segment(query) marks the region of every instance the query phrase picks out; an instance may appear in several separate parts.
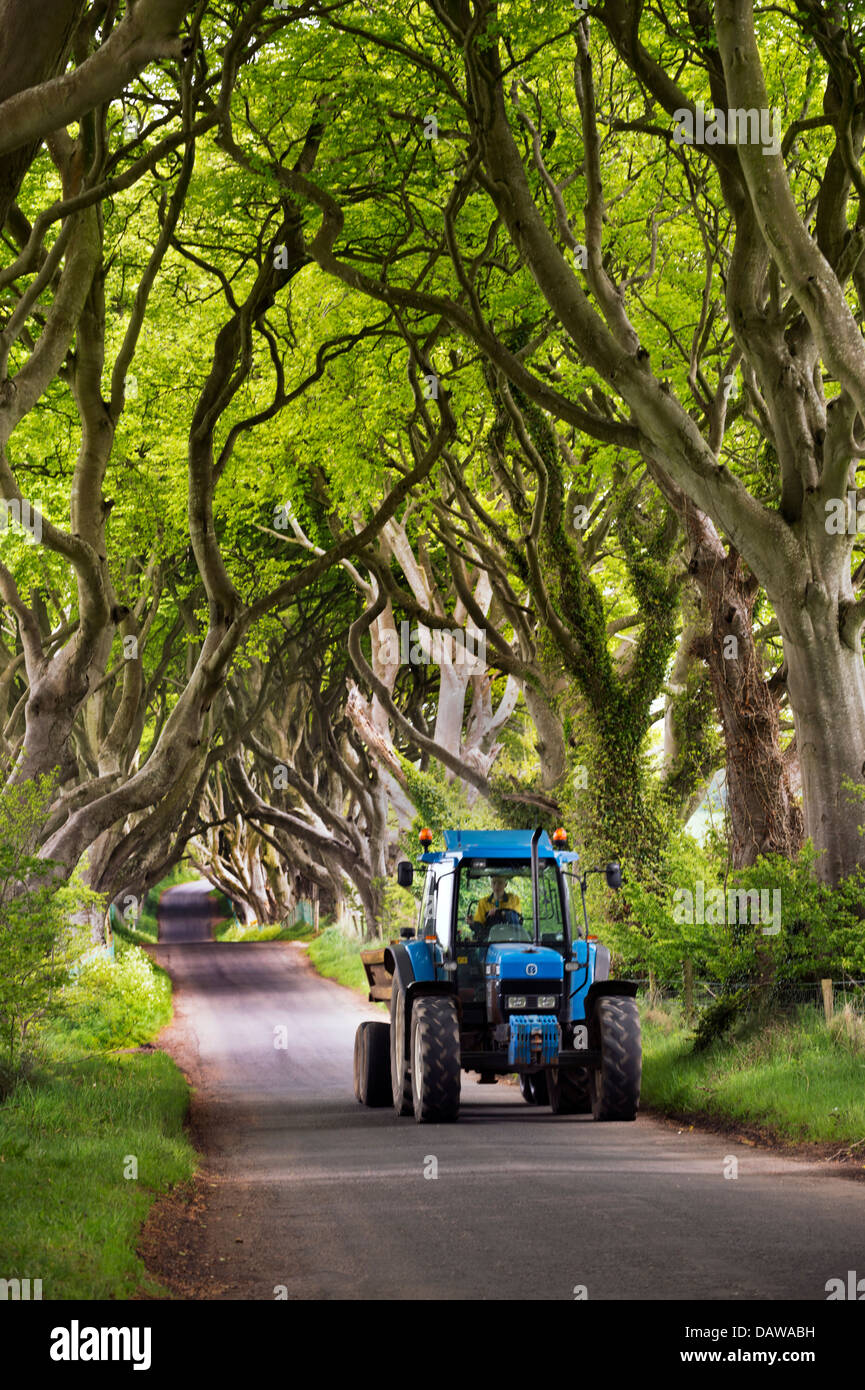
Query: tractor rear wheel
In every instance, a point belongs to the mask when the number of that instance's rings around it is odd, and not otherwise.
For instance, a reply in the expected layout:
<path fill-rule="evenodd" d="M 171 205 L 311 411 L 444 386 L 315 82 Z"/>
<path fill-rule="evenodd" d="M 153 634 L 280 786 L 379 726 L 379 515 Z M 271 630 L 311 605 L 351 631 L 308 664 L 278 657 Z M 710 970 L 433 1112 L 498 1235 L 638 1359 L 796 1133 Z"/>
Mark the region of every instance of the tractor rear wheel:
<path fill-rule="evenodd" d="M 355 1095 L 362 1104 L 374 1108 L 389 1105 L 392 1100 L 390 1072 L 390 1027 L 389 1023 L 368 1021 L 361 1024 L 357 1030 L 355 1042 Z"/>
<path fill-rule="evenodd" d="M 426 996 L 417 999 L 413 1006 L 411 1022 L 411 1082 L 414 1114 L 417 1123 L 442 1123 L 456 1120 L 459 1110 L 461 1078 L 459 1022 L 454 1000 L 445 996 Z"/>
<path fill-rule="evenodd" d="M 630 997 L 609 996 L 601 998 L 597 1003 L 590 1026 L 590 1036 L 594 1034 L 594 1046 L 600 1048 L 602 1060 L 599 1067 L 591 1071 L 591 1106 L 593 1118 L 600 1121 L 630 1121 L 635 1120 L 639 1104 L 642 1064 L 641 1031 L 637 1001 Z"/>
<path fill-rule="evenodd" d="M 398 981 L 394 980 L 392 991 L 390 1011 L 391 1018 L 390 1041 L 391 1100 L 398 1116 L 408 1116 L 413 1112 L 412 1089 L 407 1059 L 405 1055 L 405 993 L 400 989 Z"/>
<path fill-rule="evenodd" d="M 586 1069 L 565 1070 L 559 1067 L 547 1068 L 546 1075 L 549 1103 L 554 1114 L 589 1114 L 592 1108 L 589 1077 Z"/>

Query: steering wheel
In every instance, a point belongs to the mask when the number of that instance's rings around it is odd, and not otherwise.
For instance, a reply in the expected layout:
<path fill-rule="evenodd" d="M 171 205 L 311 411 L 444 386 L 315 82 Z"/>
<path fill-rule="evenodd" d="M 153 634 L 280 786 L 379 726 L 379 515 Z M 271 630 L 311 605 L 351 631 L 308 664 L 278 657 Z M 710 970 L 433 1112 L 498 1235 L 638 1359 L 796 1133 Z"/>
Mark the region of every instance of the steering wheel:
<path fill-rule="evenodd" d="M 514 909 L 500 908 L 488 914 L 485 922 L 477 927 L 477 939 L 479 944 L 487 945 L 494 941 L 521 940 L 530 940 L 529 934 L 523 927 L 523 915 Z M 507 931 L 495 932 L 496 928 L 509 927 L 519 926 L 521 930 L 520 934 L 509 935 Z"/>
<path fill-rule="evenodd" d="M 511 925 L 523 925 L 523 915 L 512 909 L 500 908 L 487 915 L 486 922 L 487 927 L 504 924 Z"/>

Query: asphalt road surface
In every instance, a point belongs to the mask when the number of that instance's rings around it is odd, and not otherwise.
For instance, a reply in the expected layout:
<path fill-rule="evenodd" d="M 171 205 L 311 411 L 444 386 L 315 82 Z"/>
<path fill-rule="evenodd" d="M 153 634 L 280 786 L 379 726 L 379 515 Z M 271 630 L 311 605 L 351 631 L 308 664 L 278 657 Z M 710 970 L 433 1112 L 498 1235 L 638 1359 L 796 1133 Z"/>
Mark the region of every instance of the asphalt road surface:
<path fill-rule="evenodd" d="M 826 1300 L 825 1281 L 864 1267 L 865 1184 L 829 1174 L 821 1164 L 793 1160 L 730 1140 L 674 1128 L 642 1115 L 635 1123 L 597 1124 L 588 1117 L 559 1117 L 524 1104 L 515 1086 L 480 1086 L 464 1077 L 461 1116 L 454 1126 L 426 1126 L 357 1104 L 351 1087 L 354 1030 L 363 1017 L 383 1017 L 349 991 L 317 976 L 295 943 L 218 944 L 211 941 L 202 887 L 187 884 L 162 898 L 162 944 L 155 951 L 177 986 L 175 1022 L 163 1040 L 195 1085 L 194 1134 L 204 1148 L 206 1208 L 180 1253 L 188 1296 L 222 1299 L 499 1299 L 573 1299 L 583 1285 L 589 1299 Z"/>

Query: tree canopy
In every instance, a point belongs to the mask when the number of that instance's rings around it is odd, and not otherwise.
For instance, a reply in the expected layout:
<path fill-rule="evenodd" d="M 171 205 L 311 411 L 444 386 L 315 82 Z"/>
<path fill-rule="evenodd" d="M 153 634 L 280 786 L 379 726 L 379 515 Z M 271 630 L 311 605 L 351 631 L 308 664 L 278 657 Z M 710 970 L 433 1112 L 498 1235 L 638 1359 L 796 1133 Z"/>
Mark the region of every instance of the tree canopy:
<path fill-rule="evenodd" d="M 809 837 L 817 876 L 835 885 L 865 860 L 857 813 L 865 785 L 864 562 L 857 473 L 865 454 L 865 6 L 858 0 L 535 3 L 462 0 L 277 4 L 170 0 L 0 0 L 0 524 L 0 754 L 4 784 L 51 786 L 34 853 L 115 901 L 144 891 L 185 854 L 260 921 L 314 890 L 336 905 L 354 893 L 370 928 L 381 916 L 383 883 L 414 824 L 567 824 L 586 855 L 618 855 L 650 893 L 691 815 L 723 773 L 726 852 L 737 869 L 773 853 L 794 860 Z"/>

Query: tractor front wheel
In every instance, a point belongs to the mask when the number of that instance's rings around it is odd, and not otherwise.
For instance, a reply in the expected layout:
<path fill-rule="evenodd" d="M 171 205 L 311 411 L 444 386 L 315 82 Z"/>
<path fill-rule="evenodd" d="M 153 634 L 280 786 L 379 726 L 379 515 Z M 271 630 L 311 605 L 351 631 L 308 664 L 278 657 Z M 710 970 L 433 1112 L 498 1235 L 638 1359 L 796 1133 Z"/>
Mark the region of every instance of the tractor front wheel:
<path fill-rule="evenodd" d="M 600 998 L 596 1006 L 590 1027 L 590 1036 L 594 1034 L 593 1045 L 601 1050 L 601 1065 L 591 1071 L 591 1106 L 593 1118 L 600 1121 L 633 1121 L 636 1117 L 640 1097 L 642 1058 L 640 1020 L 636 1000 L 630 997 L 609 996 Z"/>
<path fill-rule="evenodd" d="M 459 1022 L 454 1000 L 445 996 L 425 996 L 416 1000 L 412 1008 L 411 1029 L 411 1083 L 414 1115 L 417 1123 L 442 1123 L 456 1120 L 459 1110 L 461 1078 Z"/>

